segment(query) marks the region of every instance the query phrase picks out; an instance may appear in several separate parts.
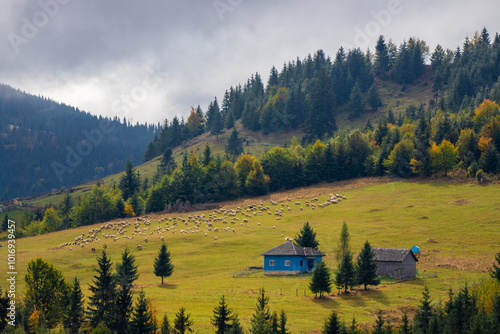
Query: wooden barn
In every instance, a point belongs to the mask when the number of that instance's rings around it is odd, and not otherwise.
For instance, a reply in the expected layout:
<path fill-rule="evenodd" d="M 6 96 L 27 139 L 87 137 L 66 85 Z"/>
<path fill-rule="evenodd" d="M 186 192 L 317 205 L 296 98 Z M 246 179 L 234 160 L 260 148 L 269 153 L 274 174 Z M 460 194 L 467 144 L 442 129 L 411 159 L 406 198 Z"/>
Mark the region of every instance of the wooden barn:
<path fill-rule="evenodd" d="M 411 249 L 399 249 L 377 248 L 372 248 L 375 255 L 375 260 L 377 264 L 377 275 L 382 276 L 389 276 L 398 279 L 416 277 L 416 263 L 418 260 Z"/>
<path fill-rule="evenodd" d="M 261 254 L 264 256 L 264 275 L 290 275 L 299 274 L 303 272 L 308 272 L 313 270 L 317 262 L 321 262 L 324 254 L 310 247 L 302 247 L 290 241 L 284 243 Z"/>

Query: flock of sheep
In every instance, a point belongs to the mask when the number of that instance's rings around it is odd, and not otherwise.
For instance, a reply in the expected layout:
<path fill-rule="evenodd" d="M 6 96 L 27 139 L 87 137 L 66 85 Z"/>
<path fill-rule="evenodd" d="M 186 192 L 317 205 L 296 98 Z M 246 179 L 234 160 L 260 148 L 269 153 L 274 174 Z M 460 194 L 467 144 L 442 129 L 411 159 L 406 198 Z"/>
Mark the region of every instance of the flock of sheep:
<path fill-rule="evenodd" d="M 87 234 L 83 233 L 75 237 L 73 241 L 61 244 L 59 248 L 67 248 L 72 251 L 74 247 L 84 248 L 99 243 L 104 239 L 111 239 L 115 242 L 121 239 L 136 240 L 147 243 L 149 238 L 154 241 L 153 236 L 158 236 L 157 240 L 164 241 L 164 234 L 169 233 L 173 235 L 177 233 L 190 234 L 202 234 L 207 237 L 211 234 L 216 234 L 220 231 L 236 233 L 236 228 L 251 228 L 250 220 L 258 220 L 258 217 L 266 214 L 276 216 L 276 220 L 281 220 L 285 213 L 292 211 L 291 199 L 289 198 L 284 201 L 270 201 L 270 205 L 279 208 L 272 208 L 261 203 L 248 205 L 234 209 L 217 209 L 210 213 L 191 215 L 184 217 L 164 217 L 157 220 L 158 227 L 151 226 L 151 221 L 140 217 L 133 221 L 110 222 L 89 230 Z M 322 203 L 318 203 L 318 197 L 303 201 L 305 206 L 315 211 L 316 207 L 323 208 L 332 204 L 336 204 L 348 198 L 339 194 L 332 194 Z M 304 211 L 300 201 L 295 201 L 294 205 Z M 142 245 L 137 243 L 137 249 L 142 251 Z M 260 227 L 262 223 L 256 222 L 256 226 Z M 293 239 L 285 237 L 286 242 Z M 92 252 L 95 252 L 95 247 L 91 247 Z M 274 224 L 269 227 L 275 229 Z M 216 235 L 213 240 L 218 240 Z"/>

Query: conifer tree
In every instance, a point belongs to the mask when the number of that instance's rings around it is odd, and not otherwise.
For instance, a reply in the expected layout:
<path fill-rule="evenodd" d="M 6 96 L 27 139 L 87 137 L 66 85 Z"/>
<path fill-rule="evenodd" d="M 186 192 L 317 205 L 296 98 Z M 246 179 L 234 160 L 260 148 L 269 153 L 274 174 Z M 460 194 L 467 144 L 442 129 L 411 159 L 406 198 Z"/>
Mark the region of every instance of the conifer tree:
<path fill-rule="evenodd" d="M 411 333 L 411 329 L 408 317 L 406 311 L 403 312 L 402 323 L 399 329 L 399 330 L 401 334 L 409 334 Z"/>
<path fill-rule="evenodd" d="M 354 119 L 360 116 L 365 110 L 365 100 L 358 81 L 357 80 L 351 92 L 349 102 L 349 106 L 350 118 Z"/>
<path fill-rule="evenodd" d="M 278 334 L 279 332 L 278 316 L 276 312 L 273 312 L 269 321 L 271 332 L 270 330 L 270 334 Z"/>
<path fill-rule="evenodd" d="M 135 263 L 135 256 L 132 255 L 128 247 L 126 247 L 122 254 L 122 261 L 116 264 L 116 275 L 118 284 L 124 279 L 127 285 L 131 287 L 134 281 L 139 278 L 139 274 L 137 268 L 139 267 Z"/>
<path fill-rule="evenodd" d="M 91 326 L 95 327 L 102 322 L 108 327 L 111 322 L 110 318 L 113 310 L 116 291 L 115 290 L 115 278 L 112 272 L 112 264 L 111 259 L 107 256 L 106 247 L 103 248 L 102 254 L 97 260 L 99 268 L 95 269 L 97 275 L 94 275 L 93 284 L 88 286 L 90 291 L 88 315 Z"/>
<path fill-rule="evenodd" d="M 173 334 L 173 330 L 170 324 L 166 313 L 165 313 L 163 318 L 161 327 L 160 328 L 160 334 Z"/>
<path fill-rule="evenodd" d="M 162 156 L 161 161 L 160 167 L 161 167 L 163 174 L 169 174 L 176 168 L 176 164 L 175 161 L 172 156 L 172 149 L 170 148 L 166 148 Z"/>
<path fill-rule="evenodd" d="M 234 128 L 229 138 L 228 139 L 225 149 L 226 154 L 234 160 L 234 159 L 242 153 L 243 153 L 243 146 L 237 130 Z"/>
<path fill-rule="evenodd" d="M 73 284 L 72 284 L 70 292 L 68 296 L 68 306 L 65 313 L 64 318 L 64 326 L 70 334 L 78 334 L 81 327 L 84 321 L 84 297 L 78 279 L 75 277 Z"/>
<path fill-rule="evenodd" d="M 259 310 L 252 316 L 251 323 L 250 333 L 255 334 L 268 334 L 272 333 L 271 323 L 270 325 L 269 320 L 270 319 L 266 319 L 265 311 Z"/>
<path fill-rule="evenodd" d="M 214 308 L 213 312 L 214 314 L 211 320 L 212 325 L 216 328 L 216 334 L 225 334 L 230 327 L 229 323 L 233 318 L 233 311 L 228 306 L 223 295 L 219 301 L 219 305 Z"/>
<path fill-rule="evenodd" d="M 430 294 L 427 285 L 426 285 L 422 294 L 423 296 L 421 300 L 420 299 L 420 304 L 418 309 L 415 315 L 414 320 L 415 326 L 420 329 L 424 333 L 426 333 L 430 323 L 431 318 L 433 314 L 433 308 L 431 304 Z"/>
<path fill-rule="evenodd" d="M 290 332 L 288 330 L 286 325 L 287 321 L 287 317 L 285 311 L 282 309 L 280 313 L 279 320 L 278 329 L 278 333 L 281 334 L 290 334 Z"/>
<path fill-rule="evenodd" d="M 227 333 L 228 334 L 242 334 L 244 333 L 243 328 L 240 323 L 239 319 L 236 317 L 234 317 L 230 326 L 230 328 Z"/>
<path fill-rule="evenodd" d="M 379 94 L 378 90 L 375 84 L 374 84 L 369 88 L 368 93 L 368 103 L 372 109 L 373 110 L 377 110 L 378 107 L 382 106 L 381 98 Z"/>
<path fill-rule="evenodd" d="M 338 316 L 336 311 L 332 311 L 332 312 L 325 322 L 324 326 L 323 327 L 322 334 L 338 334 L 342 333 L 342 324 Z"/>
<path fill-rule="evenodd" d="M 138 174 L 134 171 L 134 167 L 131 160 L 127 160 L 126 166 L 124 174 L 121 176 L 118 188 L 122 191 L 122 196 L 125 201 L 134 195 L 139 190 L 140 186 L 140 182 Z"/>
<path fill-rule="evenodd" d="M 163 243 L 161 247 L 160 248 L 158 256 L 155 258 L 154 267 L 154 274 L 157 276 L 161 277 L 162 281 L 162 285 L 163 283 L 163 279 L 164 277 L 168 277 L 172 275 L 174 267 L 172 263 L 171 262 L 170 253 L 167 249 L 167 246 Z"/>
<path fill-rule="evenodd" d="M 0 332 L 3 332 L 7 325 L 8 320 L 7 316 L 9 311 L 8 309 L 10 305 L 10 299 L 7 294 L 7 292 L 3 297 L 2 294 L 2 290 L 0 286 Z"/>
<path fill-rule="evenodd" d="M 496 254 L 495 259 L 496 263 L 494 263 L 492 268 L 489 270 L 491 277 L 495 279 L 500 282 L 500 252 Z"/>
<path fill-rule="evenodd" d="M 357 261 L 357 283 L 364 286 L 365 291 L 367 289 L 367 285 L 376 285 L 380 284 L 380 280 L 376 274 L 377 268 L 377 264 L 375 261 L 375 255 L 372 250 L 371 246 L 368 241 L 366 241 Z"/>
<path fill-rule="evenodd" d="M 151 334 L 156 332 L 156 324 L 154 320 L 153 313 L 148 301 L 143 290 L 142 289 L 139 293 L 138 299 L 134 308 L 130 325 L 129 333 L 134 334 Z"/>
<path fill-rule="evenodd" d="M 317 250 L 319 246 L 319 243 L 316 238 L 316 232 L 314 232 L 312 228 L 309 223 L 310 222 L 306 222 L 300 231 L 294 239 L 296 243 L 302 247 L 309 247 L 313 248 Z"/>
<path fill-rule="evenodd" d="M 205 165 L 205 167 L 209 165 L 210 161 L 214 160 L 213 159 L 211 155 L 211 151 L 210 147 L 207 142 L 207 144 L 206 144 L 203 152 L 202 163 L 204 167 Z"/>
<path fill-rule="evenodd" d="M 8 228 L 8 224 L 9 226 L 8 221 L 9 221 L 8 214 L 6 213 L 3 219 L 2 224 L 0 231 L 6 231 Z"/>
<path fill-rule="evenodd" d="M 233 110 L 229 110 L 226 116 L 225 121 L 225 127 L 226 129 L 230 129 L 233 128 L 235 123 L 234 114 L 232 111 Z"/>
<path fill-rule="evenodd" d="M 350 253 L 350 236 L 349 234 L 347 225 L 345 221 L 344 220 L 342 228 L 339 241 L 337 245 L 336 256 L 337 261 L 341 261 L 346 253 Z"/>
<path fill-rule="evenodd" d="M 352 255 L 349 251 L 343 255 L 342 260 L 338 267 L 335 280 L 338 289 L 343 289 L 347 293 L 349 288 L 355 287 L 356 279 L 355 270 L 354 266 L 352 262 Z"/>
<path fill-rule="evenodd" d="M 191 328 L 194 322 L 190 319 L 190 315 L 186 313 L 185 307 L 181 307 L 176 315 L 174 322 L 174 333 L 177 334 L 184 334 L 188 332 L 192 332 Z"/>
<path fill-rule="evenodd" d="M 316 264 L 316 265 L 313 271 L 311 281 L 309 285 L 309 289 L 317 296 L 319 292 L 319 298 L 323 297 L 323 293 L 331 293 L 331 276 L 325 262 L 320 262 Z"/>

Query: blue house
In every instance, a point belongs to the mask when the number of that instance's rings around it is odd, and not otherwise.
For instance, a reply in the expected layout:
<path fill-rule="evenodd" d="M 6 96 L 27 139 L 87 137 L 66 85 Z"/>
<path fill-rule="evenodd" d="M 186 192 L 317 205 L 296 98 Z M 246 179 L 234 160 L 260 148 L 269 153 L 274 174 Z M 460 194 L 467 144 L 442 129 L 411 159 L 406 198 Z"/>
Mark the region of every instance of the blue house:
<path fill-rule="evenodd" d="M 292 275 L 304 272 L 308 272 L 313 270 L 317 262 L 321 262 L 324 254 L 310 247 L 302 247 L 290 241 L 288 241 L 276 247 L 261 254 L 264 256 L 264 275 Z"/>

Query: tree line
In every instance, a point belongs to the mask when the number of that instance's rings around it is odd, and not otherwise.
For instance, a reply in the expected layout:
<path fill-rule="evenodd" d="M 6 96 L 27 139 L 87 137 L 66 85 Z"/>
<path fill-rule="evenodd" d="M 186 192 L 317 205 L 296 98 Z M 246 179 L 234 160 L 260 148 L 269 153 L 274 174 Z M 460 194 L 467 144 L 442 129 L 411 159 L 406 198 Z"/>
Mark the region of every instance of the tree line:
<path fill-rule="evenodd" d="M 429 108 L 439 108 L 447 112 L 457 112 L 464 109 L 474 109 L 485 99 L 500 100 L 500 37 L 497 32 L 492 42 L 485 27 L 480 33 L 476 32 L 472 39 L 466 38 L 462 46 L 453 51 L 438 45 L 431 54 L 425 41 L 412 37 L 398 45 L 382 36 L 378 39 L 374 53 L 357 49 L 345 50 L 342 46 L 332 60 L 321 49 L 306 57 L 285 63 L 280 72 L 274 65 L 265 84 L 259 72 L 254 74 L 243 85 L 239 84 L 226 90 L 221 103 L 215 98 L 207 107 L 205 113 L 200 106 L 192 109 L 186 121 L 175 116 L 171 121 L 165 120 L 160 132 L 148 146 L 145 156 L 146 161 L 180 144 L 205 132 L 218 136 L 224 129 L 231 129 L 239 119 L 245 128 L 266 133 L 284 130 L 301 128 L 304 132 L 303 145 L 330 136 L 337 131 L 336 118 L 339 110 L 347 110 L 351 119 L 356 118 L 364 113 L 375 110 L 382 105 L 375 78 L 383 81 L 388 80 L 402 85 L 400 90 L 405 91 L 407 84 L 413 84 L 427 72 L 431 74 L 434 97 L 429 97 Z M 431 66 L 425 64 L 429 58 Z"/>

